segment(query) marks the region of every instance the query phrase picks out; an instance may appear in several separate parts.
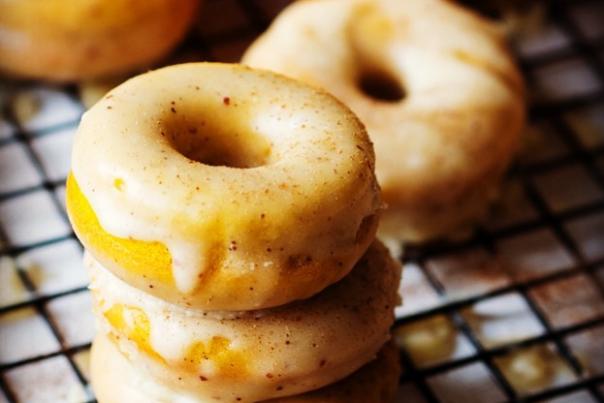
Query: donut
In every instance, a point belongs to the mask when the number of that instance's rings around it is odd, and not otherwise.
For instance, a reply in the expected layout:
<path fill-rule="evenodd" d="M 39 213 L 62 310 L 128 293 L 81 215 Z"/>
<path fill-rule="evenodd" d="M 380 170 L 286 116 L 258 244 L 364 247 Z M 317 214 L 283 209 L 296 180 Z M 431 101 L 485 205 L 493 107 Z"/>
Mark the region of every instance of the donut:
<path fill-rule="evenodd" d="M 121 354 L 112 341 L 101 334 L 93 343 L 91 354 L 91 370 L 93 387 L 99 403 L 198 403 L 215 402 L 216 400 L 199 396 L 184 395 L 152 381 L 139 372 L 125 356 Z M 390 342 L 380 351 L 377 358 L 347 378 L 333 385 L 314 391 L 295 396 L 270 400 L 265 403 L 391 403 L 395 396 L 400 368 L 398 360 L 398 351 Z"/>
<path fill-rule="evenodd" d="M 389 329 L 393 321 L 393 307 L 399 303 L 398 290 L 400 267 L 390 256 L 384 246 L 375 242 L 347 277 L 309 299 L 262 311 L 224 312 L 191 310 L 164 302 L 124 283 L 91 258 L 86 259 L 91 275 L 94 305 L 100 332 L 106 334 L 130 360 L 151 378 L 170 388 L 195 395 L 214 396 L 223 401 L 236 401 L 237 397 L 249 402 L 297 394 L 322 387 L 348 376 L 373 358 L 390 336 Z"/>
<path fill-rule="evenodd" d="M 187 307 L 205 310 L 249 310 L 273 307 L 312 296 L 347 275 L 374 239 L 381 203 L 374 171 L 373 148 L 364 128 L 352 112 L 331 95 L 275 73 L 251 69 L 245 66 L 214 63 L 194 63 L 166 67 L 131 79 L 110 92 L 84 115 L 74 140 L 72 166 L 66 189 L 66 205 L 73 228 L 88 251 L 104 266 L 127 283 L 167 301 Z"/>
<path fill-rule="evenodd" d="M 169 52 L 184 36 L 197 14 L 199 0 L 110 0 L 17 0 L 19 1 L 0 1 L 0 71 L 16 76 L 64 82 L 118 74 L 146 67 Z"/>
<path fill-rule="evenodd" d="M 387 208 L 383 214 L 379 232 L 381 236 L 412 242 L 421 242 L 451 236 L 474 225 L 487 213 L 489 204 L 496 198 L 502 177 L 519 143 L 519 136 L 525 121 L 524 83 L 506 47 L 504 37 L 495 26 L 450 1 L 438 0 L 309 0 L 294 2 L 274 21 L 272 25 L 246 52 L 242 60 L 247 65 L 280 72 L 329 91 L 349 106 L 365 124 L 375 147 L 377 176 Z"/>

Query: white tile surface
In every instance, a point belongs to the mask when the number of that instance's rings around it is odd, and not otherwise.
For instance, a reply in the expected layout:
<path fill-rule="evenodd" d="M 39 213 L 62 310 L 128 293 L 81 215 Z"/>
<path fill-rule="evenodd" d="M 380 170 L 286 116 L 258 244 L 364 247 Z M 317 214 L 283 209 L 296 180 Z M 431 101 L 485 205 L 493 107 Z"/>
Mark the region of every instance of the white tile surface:
<path fill-rule="evenodd" d="M 83 375 L 86 380 L 90 379 L 90 349 L 86 349 L 78 352 L 72 356 L 73 360 L 81 374 Z"/>
<path fill-rule="evenodd" d="M 65 200 L 66 190 L 65 185 L 59 185 L 55 190 L 55 194 L 62 207 L 64 212 L 66 212 L 66 204 Z"/>
<path fill-rule="evenodd" d="M 52 181 L 62 180 L 66 178 L 70 168 L 72 142 L 76 128 L 71 128 L 63 130 L 37 138 L 32 141 L 32 147 L 40 159 L 46 175 Z"/>
<path fill-rule="evenodd" d="M 58 328 L 65 342 L 69 347 L 84 344 L 92 341 L 94 334 L 94 319 L 92 313 L 92 301 L 89 291 L 82 292 L 55 299 L 48 303 L 47 307 L 53 321 Z"/>
<path fill-rule="evenodd" d="M 566 47 L 569 45 L 569 41 L 565 34 L 553 23 L 548 23 L 541 29 L 523 33 L 521 37 L 518 38 L 516 47 L 520 54 L 526 57 L 530 57 L 558 50 Z"/>
<path fill-rule="evenodd" d="M 603 200 L 604 194 L 601 188 L 585 168 L 577 164 L 566 166 L 534 176 L 534 182 L 537 189 L 548 205 L 553 211 L 558 212 Z"/>
<path fill-rule="evenodd" d="M 31 132 L 66 123 L 77 121 L 83 111 L 82 106 L 67 95 L 57 90 L 49 88 L 36 88 L 21 91 L 15 98 L 13 105 L 20 102 L 30 103 L 34 106 L 31 107 L 32 112 L 30 116 L 21 116 L 20 124 L 26 131 Z"/>
<path fill-rule="evenodd" d="M 566 227 L 575 241 L 584 256 L 589 260 L 593 260 L 604 257 L 604 213 L 591 215 L 570 221 L 566 223 Z"/>
<path fill-rule="evenodd" d="M 564 115 L 564 119 L 586 148 L 593 148 L 604 145 L 604 104 L 600 103 L 569 112 Z"/>
<path fill-rule="evenodd" d="M 400 295 L 402 296 L 403 304 L 395 308 L 395 313 L 398 318 L 416 312 L 429 309 L 434 307 L 441 303 L 441 299 L 431 286 L 419 267 L 414 264 L 406 264 L 403 269 L 403 278 L 399 290 Z"/>
<path fill-rule="evenodd" d="M 436 395 L 442 403 L 457 403 L 461 402 L 484 403 L 490 403 L 504 401 L 506 397 L 491 377 L 489 370 L 482 363 L 475 363 L 441 374 L 432 377 L 428 379 L 428 383 L 434 390 Z"/>
<path fill-rule="evenodd" d="M 12 198 L 0 204 L 0 220 L 10 242 L 14 246 L 22 246 L 66 235 L 70 233 L 70 228 L 59 214 L 48 193 L 43 191 L 39 191 L 14 198 Z"/>
<path fill-rule="evenodd" d="M 555 327 L 565 327 L 574 325 L 604 315 L 604 300 L 599 290 L 591 279 L 583 275 L 580 275 L 545 284 L 531 289 L 530 294 L 532 298 L 546 315 L 549 322 Z"/>
<path fill-rule="evenodd" d="M 73 240 L 68 240 L 63 242 L 52 244 L 42 247 L 32 249 L 19 256 L 17 259 L 18 266 L 25 271 L 36 287 L 36 291 L 40 294 L 50 294 L 84 286 L 88 283 L 88 277 L 82 263 L 82 252 L 77 242 Z"/>
<path fill-rule="evenodd" d="M 0 315 L 0 341 L 0 363 L 7 363 L 34 357 L 38 355 L 50 353 L 58 350 L 60 346 L 44 319 L 32 308 L 23 308 Z"/>
<path fill-rule="evenodd" d="M 595 39 L 604 37 L 604 24 L 602 23 L 604 20 L 604 4 L 601 2 L 593 1 L 571 7 L 571 16 L 585 36 L 590 39 Z"/>
<path fill-rule="evenodd" d="M 473 249 L 466 251 L 452 254 L 428 260 L 426 266 L 433 275 L 444 287 L 448 298 L 453 299 L 465 298 L 478 295 L 511 284 L 511 279 L 501 266 L 497 259 L 481 249 Z"/>
<path fill-rule="evenodd" d="M 506 344 L 513 342 L 540 335 L 544 333 L 544 329 L 529 307 L 526 302 L 519 294 L 513 293 L 483 300 L 470 307 L 463 310 L 462 314 L 480 340 L 483 345 L 488 348 Z"/>
<path fill-rule="evenodd" d="M 0 257 L 0 307 L 11 305 L 28 300 L 30 295 L 30 294 L 17 274 L 16 268 L 14 262 L 11 258 L 4 256 Z"/>
<path fill-rule="evenodd" d="M 602 340 L 604 340 L 604 326 L 599 326 L 569 336 L 566 340 L 572 351 L 586 369 L 588 374 L 604 374 L 604 350 L 602 347 Z"/>
<path fill-rule="evenodd" d="M 14 133 L 14 127 L 11 125 L 5 120 L 4 119 L 0 113 L 0 140 L 6 139 L 11 137 Z"/>
<path fill-rule="evenodd" d="M 20 403 L 79 403 L 87 400 L 85 392 L 68 362 L 64 357 L 58 356 L 53 358 L 19 367 L 6 373 L 6 380 L 15 392 Z"/>
<path fill-rule="evenodd" d="M 26 152 L 23 145 L 15 142 L 0 147 L 0 193 L 4 193 L 21 189 L 38 185 L 41 183 L 42 179 L 38 173 Z"/>
<path fill-rule="evenodd" d="M 513 237 L 501 239 L 497 244 L 497 254 L 504 268 L 516 279 L 522 281 L 538 277 L 561 270 L 572 268 L 574 264 L 573 258 L 549 229 L 542 229 L 524 233 Z"/>
<path fill-rule="evenodd" d="M 549 64 L 534 71 L 537 83 L 538 98 L 542 101 L 551 101 L 555 102 L 579 96 L 587 95 L 596 92 L 601 88 L 602 84 L 595 74 L 583 60 L 579 59 L 573 59 Z"/>
<path fill-rule="evenodd" d="M 579 391 L 581 392 L 576 392 L 565 395 L 557 398 L 549 399 L 542 402 L 546 403 L 597 403 L 595 399 L 586 391 Z"/>

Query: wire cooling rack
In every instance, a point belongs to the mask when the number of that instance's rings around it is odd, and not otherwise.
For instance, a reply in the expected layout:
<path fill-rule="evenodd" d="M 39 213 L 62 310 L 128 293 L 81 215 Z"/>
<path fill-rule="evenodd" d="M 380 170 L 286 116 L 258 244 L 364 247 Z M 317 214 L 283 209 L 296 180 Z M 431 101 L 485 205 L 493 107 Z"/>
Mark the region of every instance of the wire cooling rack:
<path fill-rule="evenodd" d="M 524 147 L 506 184 L 503 199 L 492 216 L 471 239 L 406 249 L 405 256 L 404 306 L 398 308 L 394 337 L 401 348 L 403 368 L 398 401 L 405 402 L 604 402 L 604 1 L 553 1 L 545 23 L 518 38 L 514 46 L 526 76 L 531 100 L 531 118 Z M 95 399 L 88 385 L 88 351 L 94 330 L 87 281 L 81 262 L 82 250 L 69 227 L 63 204 L 65 178 L 68 170 L 72 137 L 83 109 L 76 87 L 52 87 L 33 82 L 14 82 L 0 81 L 0 310 L 0 402 L 91 402 Z M 207 0 L 199 25 L 169 62 L 188 60 L 237 61 L 243 51 L 288 1 L 282 0 Z"/>

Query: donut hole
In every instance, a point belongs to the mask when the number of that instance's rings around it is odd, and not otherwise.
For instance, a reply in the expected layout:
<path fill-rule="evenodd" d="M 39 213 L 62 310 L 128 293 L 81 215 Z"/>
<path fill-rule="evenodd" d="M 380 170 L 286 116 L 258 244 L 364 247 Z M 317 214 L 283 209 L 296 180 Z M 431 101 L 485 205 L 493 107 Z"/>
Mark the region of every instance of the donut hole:
<path fill-rule="evenodd" d="M 398 102 L 404 99 L 406 95 L 404 88 L 398 80 L 393 76 L 385 71 L 373 70 L 368 70 L 361 72 L 358 78 L 358 87 L 364 94 L 373 99 L 385 102 Z"/>
<path fill-rule="evenodd" d="M 166 137 L 174 149 L 190 160 L 212 166 L 220 166 L 245 169 L 267 165 L 271 152 L 271 144 L 267 139 L 260 135 L 254 133 L 240 124 L 235 120 L 219 119 L 214 116 L 206 120 L 199 118 L 194 120 L 186 119 L 174 119 L 163 124 L 162 131 L 162 136 Z"/>

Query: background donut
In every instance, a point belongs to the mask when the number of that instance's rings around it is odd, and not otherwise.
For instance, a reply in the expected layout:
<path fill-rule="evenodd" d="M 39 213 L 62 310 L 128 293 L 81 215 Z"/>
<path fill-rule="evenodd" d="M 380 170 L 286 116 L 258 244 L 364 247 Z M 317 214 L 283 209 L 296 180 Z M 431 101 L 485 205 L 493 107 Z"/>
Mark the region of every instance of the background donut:
<path fill-rule="evenodd" d="M 0 71 L 17 76 L 63 82 L 94 78 L 102 76 L 116 75 L 147 67 L 165 55 L 183 38 L 197 15 L 199 0 L 181 0 L 177 1 L 163 0 L 20 0 L 0 2 Z"/>
<path fill-rule="evenodd" d="M 387 205 L 379 230 L 383 235 L 414 242 L 424 241 L 446 236 L 472 225 L 486 214 L 488 207 L 498 194 L 499 183 L 519 143 L 519 136 L 524 124 L 524 92 L 522 79 L 506 48 L 505 38 L 495 26 L 451 2 L 440 0 L 317 1 L 310 0 L 293 3 L 273 22 L 270 28 L 251 45 L 241 60 L 248 65 L 277 71 L 328 90 L 349 106 L 365 124 L 376 148 L 376 173 Z"/>

